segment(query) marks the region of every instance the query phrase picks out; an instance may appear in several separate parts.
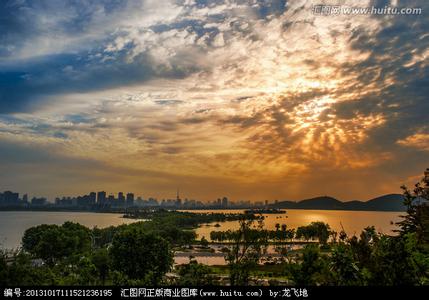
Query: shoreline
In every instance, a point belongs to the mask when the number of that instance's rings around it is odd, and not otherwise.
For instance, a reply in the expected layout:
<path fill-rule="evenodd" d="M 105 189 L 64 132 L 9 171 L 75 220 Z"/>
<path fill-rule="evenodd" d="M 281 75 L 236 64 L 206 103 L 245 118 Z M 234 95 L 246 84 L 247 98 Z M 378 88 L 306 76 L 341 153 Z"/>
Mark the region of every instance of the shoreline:
<path fill-rule="evenodd" d="M 56 207 L 30 207 L 32 208 L 24 207 L 0 207 L 0 211 L 34 211 L 38 212 L 42 211 L 65 212 L 81 212 L 104 213 L 120 213 L 124 214 L 127 212 L 125 208 L 111 209 L 107 210 L 89 209 L 82 208 Z M 281 208 L 282 211 L 286 210 L 286 215 L 288 210 L 313 211 L 339 211 L 362 212 L 391 212 L 406 213 L 406 210 L 388 210 L 386 209 L 382 210 L 362 209 L 356 210 L 350 209 L 334 208 L 336 209 L 328 208 Z M 177 211 L 182 212 L 189 212 L 198 211 L 198 213 L 203 213 L 200 211 L 220 211 L 239 210 L 244 211 L 249 209 L 247 208 L 174 208 L 151 207 L 140 208 L 134 208 L 138 210 L 157 209 L 161 209 Z M 264 214 L 277 214 L 275 213 L 261 213 Z M 283 212 L 278 214 L 284 214 Z"/>

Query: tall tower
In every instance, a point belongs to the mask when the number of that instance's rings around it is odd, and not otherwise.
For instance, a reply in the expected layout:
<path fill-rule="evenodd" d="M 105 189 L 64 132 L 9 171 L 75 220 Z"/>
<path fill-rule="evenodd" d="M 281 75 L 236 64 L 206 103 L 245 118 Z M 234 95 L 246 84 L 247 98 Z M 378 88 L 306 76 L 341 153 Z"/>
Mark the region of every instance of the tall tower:
<path fill-rule="evenodd" d="M 176 205 L 177 207 L 181 207 L 182 202 L 179 194 L 179 188 L 177 188 L 176 199 Z"/>

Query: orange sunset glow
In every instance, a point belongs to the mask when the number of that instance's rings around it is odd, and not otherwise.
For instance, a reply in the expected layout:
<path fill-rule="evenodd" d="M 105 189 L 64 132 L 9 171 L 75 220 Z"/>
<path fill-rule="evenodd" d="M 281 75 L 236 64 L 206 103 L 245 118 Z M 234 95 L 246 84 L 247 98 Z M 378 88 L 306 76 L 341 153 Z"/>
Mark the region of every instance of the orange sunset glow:
<path fill-rule="evenodd" d="M 428 64 L 429 44 L 427 16 L 355 15 L 319 16 L 312 12 L 313 1 L 184 1 L 124 1 L 116 7 L 86 4 L 89 14 L 53 1 L 42 8 L 35 3 L 23 12 L 32 16 L 24 28 L 16 24 L 14 35 L 3 35 L 0 47 L 0 184 L 3 190 L 9 189 L 52 198 L 59 195 L 73 195 L 99 190 L 132 192 L 145 197 L 174 198 L 178 186 L 183 197 L 209 202 L 224 195 L 233 200 L 296 200 L 327 194 L 345 201 L 358 199 L 365 200 L 387 193 L 399 193 L 401 185 L 415 182 L 429 162 L 429 68 Z M 343 5 L 353 5 L 356 1 L 345 0 Z"/>

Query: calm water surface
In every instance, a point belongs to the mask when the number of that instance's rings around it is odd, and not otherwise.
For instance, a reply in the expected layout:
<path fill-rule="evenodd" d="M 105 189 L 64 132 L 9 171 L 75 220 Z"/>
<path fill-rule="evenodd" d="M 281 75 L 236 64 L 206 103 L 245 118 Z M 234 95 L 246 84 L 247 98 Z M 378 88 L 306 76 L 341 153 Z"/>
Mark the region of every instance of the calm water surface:
<path fill-rule="evenodd" d="M 276 224 L 286 224 L 288 228 L 296 228 L 310 223 L 316 221 L 321 221 L 329 224 L 332 229 L 338 232 L 344 229 L 349 236 L 358 235 L 366 226 L 374 226 L 378 232 L 389 234 L 393 234 L 392 230 L 396 228 L 394 223 L 401 220 L 400 215 L 405 214 L 400 212 L 352 211 L 314 210 L 287 210 L 287 214 L 263 214 L 265 218 L 264 223 L 265 228 L 274 230 Z M 196 231 L 199 238 L 204 237 L 210 241 L 210 232 L 215 231 L 236 230 L 238 227 L 238 221 L 219 222 L 220 227 L 214 227 L 214 223 L 203 225 L 199 227 Z M 194 258 L 199 262 L 208 265 L 225 265 L 226 263 L 223 256 L 198 256 Z M 243 213 L 243 210 L 190 210 L 190 212 L 201 213 Z M 185 256 L 175 256 L 175 263 L 180 264 L 189 263 L 189 258 Z"/>
<path fill-rule="evenodd" d="M 333 230 L 338 232 L 343 228 L 350 235 L 359 235 L 363 228 L 373 225 L 379 232 L 390 234 L 395 227 L 394 223 L 400 220 L 401 212 L 346 211 L 318 210 L 287 210 L 287 214 L 264 214 L 265 218 L 265 228 L 270 229 L 275 229 L 275 224 L 286 224 L 288 228 L 296 228 L 314 221 L 321 221 L 329 224 Z M 27 211 L 9 212 L 0 212 L 0 245 L 4 248 L 9 249 L 19 247 L 22 236 L 25 230 L 33 226 L 44 224 L 62 224 L 67 221 L 77 222 L 90 228 L 97 227 L 101 228 L 105 227 L 131 223 L 138 220 L 122 218 L 122 214 L 79 212 L 41 212 Z M 238 221 L 230 221 L 219 223 L 221 227 L 213 227 L 214 223 L 200 226 L 196 231 L 199 238 L 204 237 L 210 240 L 210 231 L 218 231 L 233 230 L 237 229 Z M 219 256 L 211 257 L 203 257 L 196 257 L 199 262 L 211 265 L 218 265 L 225 264 L 224 258 Z M 243 210 L 193 210 L 190 212 L 203 213 L 243 213 Z M 175 256 L 175 263 L 185 263 L 189 261 L 189 258 L 185 256 Z"/>
<path fill-rule="evenodd" d="M 104 213 L 78 212 L 47 212 L 25 211 L 0 211 L 0 244 L 3 248 L 12 249 L 20 246 L 21 239 L 25 230 L 31 227 L 43 224 L 55 224 L 60 225 L 67 221 L 77 222 L 87 227 L 92 228 L 96 226 L 100 228 L 111 226 L 115 226 L 134 222 L 137 220 L 122 218 L 122 214 Z"/>
<path fill-rule="evenodd" d="M 286 224 L 288 228 L 296 228 L 300 226 L 307 225 L 312 222 L 317 221 L 321 221 L 329 224 L 332 229 L 338 232 L 343 228 L 348 235 L 359 235 L 362 230 L 368 226 L 375 226 L 377 231 L 388 234 L 392 234 L 392 230 L 397 227 L 393 224 L 401 220 L 400 215 L 405 214 L 401 212 L 387 212 L 365 211 L 345 211 L 323 210 L 294 210 L 290 209 L 284 214 L 263 214 L 265 218 L 265 228 L 275 230 L 275 224 Z M 221 227 L 214 227 L 212 223 L 207 226 L 203 225 L 196 230 L 196 232 L 199 238 L 204 237 L 210 241 L 210 231 L 215 231 L 236 230 L 238 225 L 237 221 L 220 222 Z M 193 210 L 190 212 L 207 213 L 217 212 L 220 213 L 242 213 L 244 210 Z"/>

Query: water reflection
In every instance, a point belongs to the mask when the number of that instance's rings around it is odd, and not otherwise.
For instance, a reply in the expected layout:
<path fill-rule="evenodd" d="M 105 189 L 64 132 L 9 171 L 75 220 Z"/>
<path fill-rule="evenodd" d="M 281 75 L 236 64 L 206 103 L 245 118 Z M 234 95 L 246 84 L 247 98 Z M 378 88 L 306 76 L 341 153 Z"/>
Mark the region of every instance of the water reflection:
<path fill-rule="evenodd" d="M 286 224 L 288 228 L 296 228 L 300 226 L 307 225 L 312 222 L 321 221 L 329 224 L 332 229 L 338 232 L 344 229 L 348 235 L 359 235 L 362 230 L 368 226 L 374 226 L 378 232 L 389 234 L 393 234 L 392 230 L 396 227 L 394 223 L 400 221 L 401 212 L 386 212 L 364 211 L 344 211 L 322 210 L 287 210 L 287 214 L 264 214 L 265 220 L 265 228 L 274 230 L 276 224 Z M 210 224 L 211 226 L 201 226 L 196 231 L 199 238 L 204 237 L 210 241 L 210 231 L 217 231 L 236 230 L 238 225 L 237 221 L 220 222 L 218 227 L 213 226 L 215 224 Z M 214 212 L 223 213 L 242 213 L 244 210 L 194 210 L 190 212 L 203 213 L 210 213 Z"/>
<path fill-rule="evenodd" d="M 385 212 L 363 211 L 343 211 L 321 210 L 287 210 L 287 214 L 264 214 L 265 219 L 264 223 L 265 229 L 275 230 L 277 224 L 286 224 L 288 228 L 296 228 L 317 221 L 321 221 L 329 224 L 332 229 L 338 232 L 344 229 L 348 235 L 359 235 L 364 228 L 370 226 L 374 226 L 378 232 L 389 234 L 395 234 L 391 231 L 396 227 L 394 223 L 400 221 L 401 212 Z M 207 240 L 211 241 L 209 232 L 216 231 L 237 230 L 238 226 L 238 221 L 228 221 L 226 222 L 220 222 L 218 227 L 214 226 L 217 223 L 207 224 L 199 227 L 196 231 L 199 238 L 205 237 Z M 194 258 L 197 262 L 209 265 L 226 265 L 225 261 L 217 246 L 212 246 L 216 251 L 216 255 L 208 254 L 205 256 L 201 253 Z M 190 212 L 201 213 L 242 213 L 244 210 L 189 210 Z M 189 262 L 189 256 L 194 253 L 175 255 L 175 264 L 183 264 Z M 273 246 L 269 246 L 267 252 L 274 255 L 275 252 Z M 293 250 L 302 246 L 293 246 Z"/>
<path fill-rule="evenodd" d="M 96 226 L 100 228 L 111 226 L 117 226 L 123 224 L 128 224 L 139 220 L 137 220 L 122 218 L 122 214 L 106 213 L 80 212 L 46 212 L 24 211 L 2 211 L 0 214 L 0 246 L 9 249 L 16 248 L 20 246 L 21 239 L 26 229 L 42 224 L 55 224 L 60 225 L 67 221 L 79 223 L 87 227 L 92 228 Z"/>

